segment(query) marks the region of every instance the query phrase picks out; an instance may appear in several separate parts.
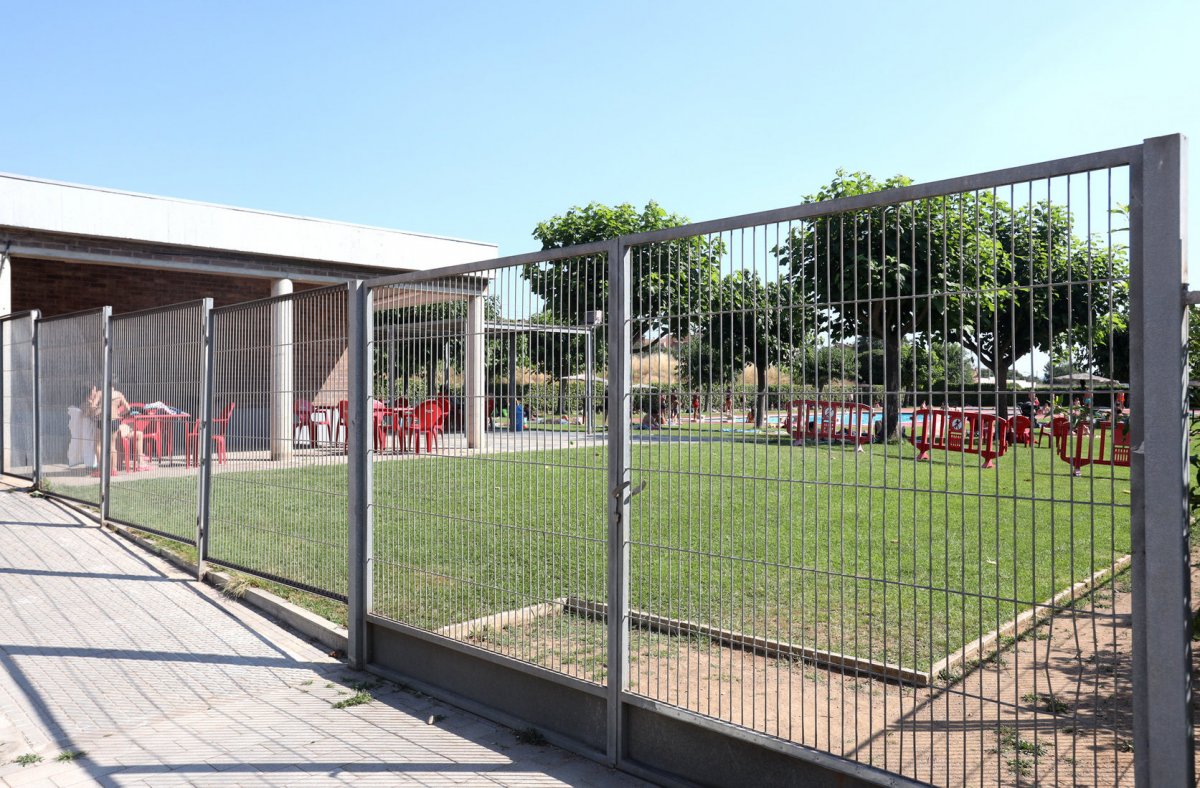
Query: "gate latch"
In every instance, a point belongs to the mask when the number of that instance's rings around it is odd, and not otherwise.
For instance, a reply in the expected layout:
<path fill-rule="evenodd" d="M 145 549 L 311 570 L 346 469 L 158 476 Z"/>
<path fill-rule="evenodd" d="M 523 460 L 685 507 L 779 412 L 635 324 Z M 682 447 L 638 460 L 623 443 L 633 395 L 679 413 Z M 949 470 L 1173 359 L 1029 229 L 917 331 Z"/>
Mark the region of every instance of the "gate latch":
<path fill-rule="evenodd" d="M 636 488 L 632 488 L 631 482 L 627 481 L 623 482 L 613 490 L 613 496 L 614 500 L 619 500 L 623 490 L 627 488 L 631 488 L 630 493 L 631 498 L 642 492 L 647 486 L 647 480 L 643 479 Z"/>

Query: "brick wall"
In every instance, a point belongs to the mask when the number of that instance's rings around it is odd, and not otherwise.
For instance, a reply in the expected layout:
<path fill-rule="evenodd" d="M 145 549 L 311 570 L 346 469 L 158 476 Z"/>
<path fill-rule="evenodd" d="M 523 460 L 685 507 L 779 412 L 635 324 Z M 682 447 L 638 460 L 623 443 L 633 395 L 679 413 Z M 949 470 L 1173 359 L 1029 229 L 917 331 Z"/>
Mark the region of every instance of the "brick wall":
<path fill-rule="evenodd" d="M 199 273 L 142 269 L 129 267 L 78 264 L 18 258 L 13 257 L 13 311 L 40 309 L 45 317 L 110 305 L 117 314 L 212 296 L 217 306 L 270 296 L 270 280 L 255 278 L 239 278 Z M 306 289 L 298 284 L 297 290 Z"/>

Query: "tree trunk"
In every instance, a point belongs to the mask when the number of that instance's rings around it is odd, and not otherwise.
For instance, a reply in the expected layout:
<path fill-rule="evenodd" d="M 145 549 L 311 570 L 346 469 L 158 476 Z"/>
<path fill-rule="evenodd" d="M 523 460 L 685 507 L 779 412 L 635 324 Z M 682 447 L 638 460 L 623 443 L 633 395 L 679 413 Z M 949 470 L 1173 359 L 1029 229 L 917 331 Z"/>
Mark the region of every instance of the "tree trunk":
<path fill-rule="evenodd" d="M 997 390 L 996 403 L 998 416 L 1002 419 L 1008 419 L 1009 407 L 1007 387 L 1008 370 L 1006 365 L 1002 363 L 996 365 L 998 369 L 994 369 L 995 383 Z"/>
<path fill-rule="evenodd" d="M 885 389 L 884 408 L 884 435 L 888 437 L 899 437 L 900 414 L 901 360 L 902 354 L 900 336 L 887 336 L 884 341 L 884 385 Z"/>
<path fill-rule="evenodd" d="M 754 414 L 754 425 L 757 429 L 763 427 L 765 420 L 765 414 L 767 402 L 767 364 L 756 365 L 757 389 L 756 403 Z"/>
<path fill-rule="evenodd" d="M 565 416 L 567 412 L 566 397 L 567 399 L 567 382 L 563 376 L 559 376 L 558 409 L 559 415 Z"/>

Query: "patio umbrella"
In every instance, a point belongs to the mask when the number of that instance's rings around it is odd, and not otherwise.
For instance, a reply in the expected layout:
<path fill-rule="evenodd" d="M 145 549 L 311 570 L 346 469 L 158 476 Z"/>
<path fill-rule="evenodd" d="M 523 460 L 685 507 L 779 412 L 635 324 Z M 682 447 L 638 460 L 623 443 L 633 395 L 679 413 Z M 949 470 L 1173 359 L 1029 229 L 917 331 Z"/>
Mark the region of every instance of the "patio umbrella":
<path fill-rule="evenodd" d="M 1095 374 L 1091 374 L 1082 372 L 1059 376 L 1052 379 L 1052 383 L 1073 383 L 1082 382 L 1094 384 L 1119 384 L 1124 385 L 1119 381 Z"/>

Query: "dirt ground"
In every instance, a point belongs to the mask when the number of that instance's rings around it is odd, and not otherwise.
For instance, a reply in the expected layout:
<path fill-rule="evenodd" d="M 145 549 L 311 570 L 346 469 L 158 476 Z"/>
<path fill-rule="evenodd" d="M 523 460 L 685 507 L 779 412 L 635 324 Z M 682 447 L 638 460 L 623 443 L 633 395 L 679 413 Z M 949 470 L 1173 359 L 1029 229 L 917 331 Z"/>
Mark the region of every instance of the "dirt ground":
<path fill-rule="evenodd" d="M 774 659 L 720 646 L 704 638 L 681 638 L 640 630 L 633 632 L 630 683 L 632 692 L 937 785 L 1133 785 L 1133 753 L 1131 695 L 1131 580 L 1127 571 L 1017 640 L 1005 639 L 1002 650 L 964 673 L 939 676 L 934 687 L 916 688 L 792 660 Z M 477 630 L 463 636 L 469 641 L 589 680 L 605 680 L 603 623 L 561 613 L 492 630 Z M 1200 581 L 1194 561 L 1193 586 Z"/>

